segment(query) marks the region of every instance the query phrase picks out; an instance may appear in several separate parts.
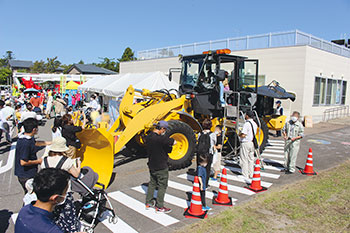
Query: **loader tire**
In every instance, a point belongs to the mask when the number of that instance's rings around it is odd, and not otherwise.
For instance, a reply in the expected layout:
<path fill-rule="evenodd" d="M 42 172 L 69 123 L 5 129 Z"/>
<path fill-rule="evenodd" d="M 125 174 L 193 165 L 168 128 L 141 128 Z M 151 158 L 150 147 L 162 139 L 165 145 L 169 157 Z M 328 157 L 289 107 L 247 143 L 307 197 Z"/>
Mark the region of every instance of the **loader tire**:
<path fill-rule="evenodd" d="M 269 131 L 268 127 L 265 121 L 261 118 L 260 117 L 261 128 L 258 133 L 257 132 L 256 138 L 260 147 L 260 155 L 263 152 L 266 147 L 267 143 L 268 143 Z M 258 134 L 260 131 L 260 142 L 259 139 Z"/>
<path fill-rule="evenodd" d="M 171 153 L 169 153 L 169 170 L 175 170 L 185 168 L 191 165 L 191 162 L 194 154 L 196 142 L 195 134 L 192 128 L 187 124 L 183 122 L 177 120 L 168 121 L 169 126 L 166 131 L 165 136 L 175 139 L 177 143 L 173 147 Z"/>

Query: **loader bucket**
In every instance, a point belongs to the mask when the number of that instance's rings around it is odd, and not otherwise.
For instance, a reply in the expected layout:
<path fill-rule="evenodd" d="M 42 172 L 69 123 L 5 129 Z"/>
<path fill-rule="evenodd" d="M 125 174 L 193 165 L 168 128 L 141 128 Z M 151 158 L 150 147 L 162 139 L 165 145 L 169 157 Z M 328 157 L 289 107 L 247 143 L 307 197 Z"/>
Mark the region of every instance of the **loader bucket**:
<path fill-rule="evenodd" d="M 85 129 L 81 132 L 76 134 L 81 142 L 82 146 L 77 152 L 77 157 L 80 157 L 82 160 L 82 167 L 87 166 L 91 167 L 99 176 L 98 182 L 104 184 L 107 189 L 107 187 L 111 178 L 113 170 L 114 162 L 113 146 L 114 144 L 113 136 L 107 132 L 106 128 L 100 128 L 96 129 Z"/>

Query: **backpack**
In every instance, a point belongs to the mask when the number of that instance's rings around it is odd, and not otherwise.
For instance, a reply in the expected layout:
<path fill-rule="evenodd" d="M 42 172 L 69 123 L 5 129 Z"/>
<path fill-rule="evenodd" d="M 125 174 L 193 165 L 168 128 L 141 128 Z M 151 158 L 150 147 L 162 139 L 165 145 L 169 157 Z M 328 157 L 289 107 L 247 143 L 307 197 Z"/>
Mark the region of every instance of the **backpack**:
<path fill-rule="evenodd" d="M 199 153 L 208 153 L 210 149 L 211 144 L 210 141 L 210 132 L 206 133 L 205 133 L 202 131 L 198 139 L 198 141 L 196 147 L 196 152 Z"/>

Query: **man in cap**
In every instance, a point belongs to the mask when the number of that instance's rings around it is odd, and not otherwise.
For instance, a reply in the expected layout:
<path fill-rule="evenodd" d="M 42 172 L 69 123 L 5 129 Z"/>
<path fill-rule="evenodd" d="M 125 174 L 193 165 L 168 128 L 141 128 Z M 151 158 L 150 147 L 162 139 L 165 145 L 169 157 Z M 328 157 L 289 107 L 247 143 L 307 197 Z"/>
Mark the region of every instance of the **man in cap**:
<path fill-rule="evenodd" d="M 295 168 L 297 156 L 300 148 L 300 141 L 304 136 L 304 128 L 300 121 L 299 120 L 300 116 L 300 112 L 294 111 L 290 119 L 285 125 L 282 131 L 284 139 L 285 139 L 285 146 L 284 150 L 285 154 L 285 165 L 284 163 L 286 175 L 287 174 L 291 174 L 295 172 Z"/>
<path fill-rule="evenodd" d="M 171 147 L 177 142 L 175 140 L 164 135 L 168 126 L 168 122 L 164 121 L 160 121 L 157 125 L 156 123 L 154 130 L 146 137 L 146 148 L 149 159 L 148 165 L 150 174 L 150 180 L 146 197 L 146 209 L 152 208 L 156 208 L 156 213 L 167 213 L 171 212 L 171 209 L 164 207 L 164 198 L 168 183 L 168 178 L 169 174 L 168 169 L 168 155 L 171 151 Z M 153 198 L 155 189 L 159 189 L 158 190 L 156 201 L 155 202 Z"/>
<path fill-rule="evenodd" d="M 255 147 L 253 142 L 255 135 L 257 131 L 257 124 L 254 122 L 253 117 L 254 119 L 254 114 L 252 111 L 248 111 L 245 116 L 245 118 L 246 122 L 244 123 L 243 128 L 239 135 L 239 136 L 241 140 L 240 157 L 240 164 L 242 171 L 243 176 L 245 177 L 247 182 L 249 182 L 248 178 L 249 179 L 252 178 L 253 174 L 254 164 L 254 157 Z"/>
<path fill-rule="evenodd" d="M 277 101 L 276 102 L 276 106 L 275 115 L 277 115 L 282 116 L 283 114 L 283 108 L 281 104 L 281 101 L 279 100 Z M 280 137 L 281 135 L 281 130 L 276 130 L 276 137 Z"/>

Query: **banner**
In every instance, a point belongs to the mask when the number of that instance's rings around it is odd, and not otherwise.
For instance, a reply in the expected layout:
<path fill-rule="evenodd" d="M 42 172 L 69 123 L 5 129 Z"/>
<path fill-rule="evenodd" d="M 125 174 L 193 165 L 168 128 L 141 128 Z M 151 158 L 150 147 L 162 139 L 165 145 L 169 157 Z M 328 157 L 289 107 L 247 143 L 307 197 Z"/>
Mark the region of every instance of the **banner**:
<path fill-rule="evenodd" d="M 65 93 L 66 91 L 66 76 L 61 76 L 60 79 L 60 91 L 61 93 Z"/>

